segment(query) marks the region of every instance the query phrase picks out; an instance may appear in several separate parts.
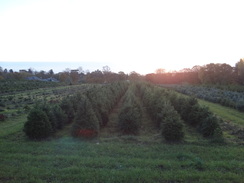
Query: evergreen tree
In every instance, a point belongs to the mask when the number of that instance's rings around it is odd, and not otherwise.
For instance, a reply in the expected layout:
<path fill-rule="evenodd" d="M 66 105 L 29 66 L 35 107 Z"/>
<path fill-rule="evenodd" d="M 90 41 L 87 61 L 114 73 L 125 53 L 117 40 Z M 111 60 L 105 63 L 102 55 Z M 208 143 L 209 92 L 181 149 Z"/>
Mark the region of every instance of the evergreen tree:
<path fill-rule="evenodd" d="M 72 135 L 76 137 L 82 136 L 83 137 L 88 137 L 97 135 L 99 128 L 99 122 L 94 111 L 93 112 L 92 106 L 87 98 L 84 97 L 80 102 L 79 100 L 78 110 L 75 116 L 74 123 L 72 129 Z"/>
<path fill-rule="evenodd" d="M 36 108 L 29 113 L 29 114 L 27 118 L 27 121 L 24 126 L 24 131 L 29 138 L 34 139 L 42 139 L 47 137 L 51 135 L 52 129 L 52 127 L 48 118 L 45 112 L 40 109 Z"/>

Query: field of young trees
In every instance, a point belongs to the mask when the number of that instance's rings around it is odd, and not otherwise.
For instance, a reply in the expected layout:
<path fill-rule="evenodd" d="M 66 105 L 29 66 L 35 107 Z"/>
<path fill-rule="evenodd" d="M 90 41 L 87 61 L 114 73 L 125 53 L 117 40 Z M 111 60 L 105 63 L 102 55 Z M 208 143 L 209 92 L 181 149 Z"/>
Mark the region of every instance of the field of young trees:
<path fill-rule="evenodd" d="M 195 129 L 204 137 L 221 141 L 222 140 L 222 132 L 219 124 L 222 120 L 217 117 L 206 108 L 199 105 L 197 100 L 193 98 L 188 98 L 178 95 L 171 91 L 148 84 L 140 83 L 118 82 L 120 83 L 109 84 L 100 86 L 94 86 L 81 93 L 79 92 L 71 96 L 65 97 L 53 104 L 46 101 L 40 102 L 33 107 L 28 116 L 24 129 L 26 135 L 32 139 L 43 139 L 55 133 L 58 129 L 62 129 L 65 124 L 73 123 L 71 133 L 75 137 L 82 137 L 97 136 L 102 128 L 106 128 L 110 112 L 119 101 L 122 100 L 122 106 L 118 116 L 118 129 L 125 134 L 135 134 L 139 133 L 142 112 L 141 107 L 145 107 L 146 111 L 150 116 L 155 126 L 160 132 L 166 141 L 182 141 L 184 138 L 184 125 L 188 125 Z"/>
<path fill-rule="evenodd" d="M 243 112 L 244 110 L 244 87 L 239 86 L 238 89 L 235 85 L 232 89 L 231 87 L 225 88 L 220 88 L 204 86 L 183 85 L 171 85 L 170 87 L 181 93 L 191 96 L 192 96 L 205 100 L 215 103 L 218 103 L 224 106 L 231 107 Z"/>
<path fill-rule="evenodd" d="M 147 83 L 141 82 L 124 81 L 105 84 L 87 84 L 68 86 L 60 86 L 7 93 L 0 96 L 2 118 L 0 122 L 0 160 L 3 165 L 0 169 L 0 182 L 7 182 L 213 182 L 241 182 L 243 175 L 244 160 L 242 155 L 244 151 L 240 141 L 229 141 L 228 138 L 238 138 L 234 135 L 228 134 L 228 130 L 222 126 L 226 121 L 207 107 L 199 103 L 197 99 L 176 93 L 175 91 Z"/>

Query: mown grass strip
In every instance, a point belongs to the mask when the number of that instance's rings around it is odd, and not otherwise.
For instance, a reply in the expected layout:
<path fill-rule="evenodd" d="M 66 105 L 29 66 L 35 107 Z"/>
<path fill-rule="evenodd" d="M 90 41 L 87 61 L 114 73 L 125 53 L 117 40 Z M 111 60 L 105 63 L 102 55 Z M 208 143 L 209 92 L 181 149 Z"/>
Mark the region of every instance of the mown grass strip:
<path fill-rule="evenodd" d="M 26 114 L 13 118 L 8 119 L 5 121 L 0 123 L 0 137 L 3 137 L 11 134 L 16 133 L 23 130 L 24 123 L 26 122 Z"/>
<path fill-rule="evenodd" d="M 4 166 L 0 166 L 0 182 L 91 182 L 241 182 L 243 177 L 243 171 L 244 161 L 243 157 L 244 149 L 239 146 L 215 146 L 185 145 L 154 144 L 140 145 L 133 143 L 100 142 L 98 145 L 95 141 L 88 142 L 82 141 L 69 137 L 57 139 L 49 141 L 38 141 L 40 142 L 26 141 L 21 143 L 5 141 L 0 141 L 0 163 Z"/>
<path fill-rule="evenodd" d="M 239 125 L 244 126 L 244 113 L 227 107 L 221 106 L 221 105 L 209 102 L 199 99 L 198 100 L 201 105 L 205 105 L 205 106 L 209 107 L 209 109 L 217 115 L 221 117 L 223 120 L 232 122 L 233 123 Z"/>

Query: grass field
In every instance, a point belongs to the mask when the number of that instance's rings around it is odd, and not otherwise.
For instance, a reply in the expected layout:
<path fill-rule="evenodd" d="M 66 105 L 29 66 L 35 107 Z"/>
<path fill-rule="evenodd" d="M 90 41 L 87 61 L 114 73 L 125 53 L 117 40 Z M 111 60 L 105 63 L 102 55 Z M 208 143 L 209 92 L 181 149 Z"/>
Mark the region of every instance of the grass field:
<path fill-rule="evenodd" d="M 117 139 L 113 139 L 105 142 L 95 139 L 91 142 L 74 139 L 70 137 L 65 137 L 41 142 L 21 141 L 11 141 L 1 139 L 0 146 L 0 158 L 1 162 L 0 173 L 0 182 L 242 182 L 244 168 L 243 155 L 244 151 L 243 147 L 230 145 L 226 146 L 207 145 L 177 144 L 147 143 L 147 144 L 134 141 L 129 138 Z"/>
<path fill-rule="evenodd" d="M 0 123 L 0 182 L 19 183 L 43 183 L 50 182 L 54 183 L 67 182 L 127 182 L 215 182 L 244 182 L 244 150 L 243 146 L 230 142 L 223 144 L 214 144 L 203 138 L 191 128 L 186 128 L 186 137 L 184 142 L 177 144 L 171 144 L 165 143 L 158 130 L 150 127 L 150 119 L 144 111 L 142 121 L 142 126 L 139 134 L 134 136 L 123 135 L 117 132 L 116 127 L 118 115 L 121 105 L 119 102 L 110 115 L 107 127 L 101 130 L 101 134 L 98 137 L 91 140 L 77 139 L 70 137 L 70 126 L 66 126 L 62 131 L 58 132 L 55 136 L 43 141 L 32 141 L 27 139 L 23 131 L 23 126 L 26 119 L 26 114 L 19 115 Z M 212 111 L 226 120 L 232 121 L 238 125 L 243 125 L 241 116 L 237 119 L 233 118 L 239 115 L 234 114 L 226 116 L 228 109 L 224 110 L 221 106 L 217 106 L 200 101 L 200 103 L 209 106 Z"/>
<path fill-rule="evenodd" d="M 227 107 L 222 106 L 218 104 L 213 103 L 198 99 L 199 103 L 203 105 L 208 106 L 211 111 L 220 116 L 227 121 L 231 121 L 233 123 L 237 125 L 240 125 L 244 127 L 244 112 L 241 112 L 237 110 Z"/>

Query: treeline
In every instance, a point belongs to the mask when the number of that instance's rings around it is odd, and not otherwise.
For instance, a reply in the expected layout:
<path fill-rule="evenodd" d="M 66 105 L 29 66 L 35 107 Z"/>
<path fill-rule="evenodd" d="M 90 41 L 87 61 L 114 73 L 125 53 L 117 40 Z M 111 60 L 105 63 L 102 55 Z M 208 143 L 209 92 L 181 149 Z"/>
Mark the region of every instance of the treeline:
<path fill-rule="evenodd" d="M 243 85 L 244 83 L 244 59 L 240 59 L 240 61 L 236 63 L 235 67 L 233 67 L 227 64 L 216 64 L 212 63 L 202 66 L 195 66 L 191 69 L 184 69 L 178 72 L 166 73 L 162 72 L 164 70 L 157 70 L 161 72 L 151 74 L 147 74 L 145 77 L 146 80 L 157 84 L 179 84 L 183 83 L 196 84 L 218 84 L 222 85 L 231 84 L 239 84 Z"/>
<path fill-rule="evenodd" d="M 49 79 L 51 82 L 53 78 L 60 82 L 68 84 L 89 83 L 108 83 L 125 80 L 139 80 L 143 79 L 143 76 L 138 73 L 134 71 L 130 72 L 129 74 L 125 74 L 125 73 L 121 71 L 117 73 L 112 72 L 108 66 L 104 66 L 102 70 L 97 69 L 97 70 L 90 72 L 89 71 L 85 72 L 80 68 L 81 69 L 77 69 L 71 70 L 72 69 L 67 69 L 62 72 L 56 73 L 54 73 L 52 69 L 46 72 L 47 71 L 35 71 L 32 69 L 25 70 L 21 70 L 18 72 L 16 72 L 11 69 L 4 69 L 0 66 L 0 81 L 19 80 L 26 80 L 26 79 L 30 80 Z"/>
<path fill-rule="evenodd" d="M 145 80 L 157 84 L 179 84 L 183 83 L 196 84 L 217 84 L 221 85 L 236 84 L 244 85 L 244 59 L 240 59 L 240 61 L 233 67 L 225 63 L 223 64 L 216 64 L 212 63 L 202 66 L 195 66 L 190 69 L 184 69 L 180 71 L 174 72 L 164 72 L 164 69 L 157 69 L 156 73 L 153 73 L 145 75 L 141 75 L 134 71 L 126 75 L 123 71 L 116 73 L 112 72 L 108 66 L 104 66 L 102 70 L 96 70 L 92 72 L 84 72 L 81 68 L 76 70 L 66 69 L 65 71 L 55 74 L 52 69 L 47 72 L 43 71 L 38 72 L 31 69 L 25 70 L 21 70 L 18 72 L 14 72 L 11 68 L 10 70 L 4 69 L 0 66 L 0 80 L 19 80 L 29 78 L 37 77 L 42 79 L 53 78 L 63 83 L 69 84 L 88 83 L 109 83 L 117 81 L 128 80 Z"/>

